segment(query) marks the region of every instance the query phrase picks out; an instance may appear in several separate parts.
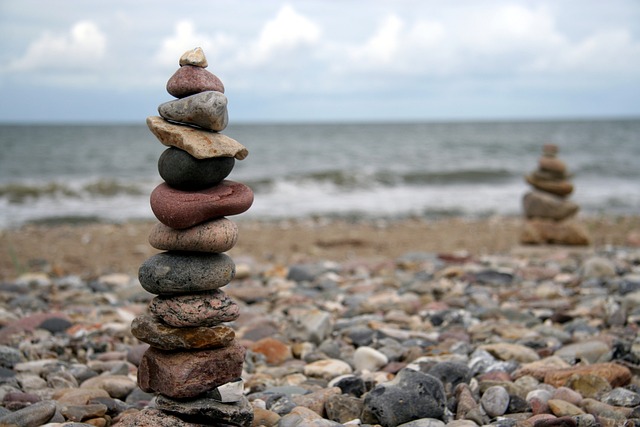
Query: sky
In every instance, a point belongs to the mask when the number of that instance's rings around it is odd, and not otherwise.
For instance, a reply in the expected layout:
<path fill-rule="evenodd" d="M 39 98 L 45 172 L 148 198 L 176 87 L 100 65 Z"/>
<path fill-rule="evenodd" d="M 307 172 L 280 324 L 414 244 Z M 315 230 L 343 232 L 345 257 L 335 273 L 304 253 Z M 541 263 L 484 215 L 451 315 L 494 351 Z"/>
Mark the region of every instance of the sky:
<path fill-rule="evenodd" d="M 112 122 L 143 123 L 147 116 L 156 114 L 157 105 L 174 98 L 165 91 L 166 82 L 179 67 L 179 57 L 187 50 L 202 46 L 212 72 L 224 82 L 231 122 L 336 122 L 352 121 L 475 120 L 640 117 L 640 0 L 319 0 L 297 1 L 259 0 L 173 0 L 0 0 L 0 122 Z"/>

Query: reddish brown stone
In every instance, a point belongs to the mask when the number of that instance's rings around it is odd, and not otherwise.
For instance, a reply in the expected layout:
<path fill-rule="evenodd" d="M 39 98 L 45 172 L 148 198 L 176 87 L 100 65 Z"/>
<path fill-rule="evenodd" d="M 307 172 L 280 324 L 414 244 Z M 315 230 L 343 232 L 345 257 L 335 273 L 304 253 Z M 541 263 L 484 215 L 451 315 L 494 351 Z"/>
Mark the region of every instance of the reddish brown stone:
<path fill-rule="evenodd" d="M 176 71 L 168 81 L 166 88 L 169 94 L 177 98 L 182 98 L 191 95 L 206 91 L 215 91 L 224 93 L 224 86 L 219 78 L 204 68 L 191 65 L 183 65 Z"/>
<path fill-rule="evenodd" d="M 249 209 L 253 202 L 253 192 L 249 187 L 241 183 L 226 180 L 212 188 L 196 191 L 183 191 L 171 188 L 165 183 L 161 184 L 153 190 L 150 199 L 152 210 L 159 221 L 171 228 L 178 229 L 188 228 L 201 223 L 215 218 L 239 214 Z"/>
<path fill-rule="evenodd" d="M 229 346 L 217 349 L 177 352 L 168 352 L 151 347 L 144 355 L 138 370 L 138 383 L 141 389 L 146 392 L 157 392 L 175 399 L 192 398 L 233 380 L 241 376 L 245 352 L 245 348 L 235 343 Z"/>
<path fill-rule="evenodd" d="M 267 363 L 273 365 L 279 365 L 292 357 L 292 352 L 290 346 L 274 338 L 268 337 L 255 342 L 251 347 L 251 351 L 262 354 L 266 357 Z"/>
<path fill-rule="evenodd" d="M 210 327 L 192 327 L 176 328 L 165 324 L 151 316 L 147 315 L 141 315 L 134 319 L 131 326 L 131 331 L 134 336 L 141 341 L 147 343 L 156 348 L 164 350 L 195 349 L 205 349 L 216 348 L 226 346 L 232 343 L 236 334 L 231 328 L 221 325 Z"/>
<path fill-rule="evenodd" d="M 582 375 L 593 375 L 601 377 L 607 380 L 612 387 L 621 387 L 629 383 L 631 379 L 631 372 L 627 367 L 614 363 L 596 363 L 598 364 L 587 365 L 558 370 L 552 370 L 546 373 L 544 377 L 544 382 L 552 385 L 556 387 L 564 386 L 567 381 L 575 374 Z"/>

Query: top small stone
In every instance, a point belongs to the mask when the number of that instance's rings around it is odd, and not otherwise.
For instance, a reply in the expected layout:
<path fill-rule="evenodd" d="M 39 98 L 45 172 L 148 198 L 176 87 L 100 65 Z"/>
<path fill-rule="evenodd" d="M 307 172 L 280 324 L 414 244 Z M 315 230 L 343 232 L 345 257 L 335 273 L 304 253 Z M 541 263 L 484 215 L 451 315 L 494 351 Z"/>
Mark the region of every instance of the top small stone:
<path fill-rule="evenodd" d="M 555 144 L 547 143 L 543 145 L 543 155 L 546 156 L 551 157 L 555 157 L 559 151 L 559 147 Z"/>
<path fill-rule="evenodd" d="M 205 68 L 209 66 L 202 48 L 197 47 L 192 50 L 187 51 L 180 57 L 179 64 L 180 66 L 189 65 Z"/>

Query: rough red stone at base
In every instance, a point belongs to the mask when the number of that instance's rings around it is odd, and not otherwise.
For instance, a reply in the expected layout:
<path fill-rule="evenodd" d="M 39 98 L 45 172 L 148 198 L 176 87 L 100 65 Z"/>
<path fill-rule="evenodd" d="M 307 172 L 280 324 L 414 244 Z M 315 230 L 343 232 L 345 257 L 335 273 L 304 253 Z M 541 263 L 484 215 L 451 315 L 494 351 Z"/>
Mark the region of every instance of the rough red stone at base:
<path fill-rule="evenodd" d="M 153 348 L 149 348 L 143 356 L 138 371 L 138 383 L 141 389 L 146 392 L 157 392 L 170 397 L 179 399 L 195 397 L 241 376 L 245 353 L 246 349 L 235 342 L 230 346 L 217 349 L 179 352 L 169 352 Z"/>

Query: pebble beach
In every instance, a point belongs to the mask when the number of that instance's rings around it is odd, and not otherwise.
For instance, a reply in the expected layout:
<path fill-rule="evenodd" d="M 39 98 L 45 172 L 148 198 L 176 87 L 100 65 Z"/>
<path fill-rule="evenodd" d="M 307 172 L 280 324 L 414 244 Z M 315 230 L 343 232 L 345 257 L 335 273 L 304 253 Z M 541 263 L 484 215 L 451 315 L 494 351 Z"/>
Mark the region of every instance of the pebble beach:
<path fill-rule="evenodd" d="M 637 336 L 640 322 L 640 219 L 632 217 L 582 219 L 594 242 L 589 247 L 518 245 L 521 218 L 481 219 L 341 221 L 322 219 L 259 223 L 238 221 L 239 243 L 229 252 L 236 264 L 235 278 L 224 290 L 239 306 L 241 317 L 230 323 L 238 343 L 247 349 L 242 376 L 256 426 L 323 426 L 346 425 L 417 426 L 632 426 L 640 424 L 640 341 Z M 150 425 L 145 419 L 168 426 L 194 425 L 186 407 L 178 407 L 183 420 L 154 409 L 158 399 L 137 386 L 137 367 L 148 346 L 132 337 L 131 321 L 145 312 L 154 295 L 141 288 L 136 272 L 142 261 L 158 252 L 147 243 L 151 221 L 116 224 L 42 224 L 2 230 L 0 332 L 0 426 L 71 425 Z"/>

